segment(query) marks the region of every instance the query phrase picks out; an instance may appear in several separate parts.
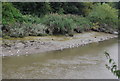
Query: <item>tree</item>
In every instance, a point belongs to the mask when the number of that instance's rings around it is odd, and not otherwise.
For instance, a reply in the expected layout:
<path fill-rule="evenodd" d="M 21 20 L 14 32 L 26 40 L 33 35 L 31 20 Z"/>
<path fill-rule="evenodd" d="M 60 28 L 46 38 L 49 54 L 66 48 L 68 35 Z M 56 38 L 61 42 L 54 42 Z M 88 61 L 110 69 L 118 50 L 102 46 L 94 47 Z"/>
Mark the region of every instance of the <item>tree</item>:
<path fill-rule="evenodd" d="M 113 8 L 107 4 L 105 3 L 103 4 L 96 4 L 93 8 L 92 12 L 91 13 L 90 12 L 88 16 L 91 21 L 96 22 L 108 24 L 110 27 L 110 25 L 116 28 L 117 28 L 118 24 L 118 10 L 114 8 Z"/>
<path fill-rule="evenodd" d="M 48 2 L 21 2 L 23 3 L 19 2 L 15 2 L 17 3 L 13 2 L 13 5 L 17 8 L 23 13 L 21 14 L 30 14 L 40 16 L 44 15 L 50 12 L 51 10 L 50 3 Z"/>
<path fill-rule="evenodd" d="M 13 23 L 22 18 L 22 15 L 19 10 L 14 7 L 12 3 L 5 2 L 3 3 L 2 4 L 2 23 L 4 24 L 8 24 Z"/>

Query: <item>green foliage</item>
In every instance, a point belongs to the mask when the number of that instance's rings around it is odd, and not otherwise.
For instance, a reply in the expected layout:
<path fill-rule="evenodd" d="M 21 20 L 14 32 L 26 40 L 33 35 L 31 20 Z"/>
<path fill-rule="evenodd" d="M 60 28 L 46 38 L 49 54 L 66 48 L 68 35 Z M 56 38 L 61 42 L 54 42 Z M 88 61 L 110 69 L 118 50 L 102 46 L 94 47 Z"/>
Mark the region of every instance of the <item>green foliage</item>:
<path fill-rule="evenodd" d="M 92 21 L 91 23 L 90 20 L 85 17 L 77 15 L 72 15 L 68 14 L 70 15 L 66 15 L 66 18 L 74 20 L 73 21 L 74 24 L 75 22 L 75 29 L 80 32 L 88 30 L 90 30 L 93 24 L 92 25 Z"/>
<path fill-rule="evenodd" d="M 75 3 L 71 2 L 31 2 L 33 3 L 29 2 L 21 2 L 23 3 L 19 2 L 16 2 L 12 3 L 14 6 L 22 12 L 22 14 L 26 15 L 27 14 L 35 15 L 40 16 L 42 16 L 46 14 L 52 13 L 67 14 L 75 14 L 88 15 L 89 11 L 90 12 L 93 5 L 93 3 L 91 2 L 84 2 L 86 3 L 80 2 L 73 2 Z"/>
<path fill-rule="evenodd" d="M 69 33 L 73 32 L 74 29 L 76 32 L 81 32 L 86 31 L 91 29 L 92 25 L 92 23 L 86 18 L 81 16 L 75 15 L 69 15 L 71 14 L 66 15 L 52 14 L 48 14 L 50 15 L 45 15 L 47 16 L 43 17 L 43 22 L 42 23 L 46 25 L 47 26 L 48 26 L 49 33 L 52 34 L 57 34 L 55 33 L 59 34 L 58 33 L 62 34 Z"/>
<path fill-rule="evenodd" d="M 5 3 L 7 2 L 3 3 L 2 8 L 3 6 L 2 11 L 3 9 L 2 14 L 3 19 L 2 17 L 2 19 L 3 25 L 10 24 L 14 24 L 16 22 L 22 22 L 20 23 L 24 22 L 29 23 L 27 22 L 32 23 L 39 23 L 40 22 L 40 18 L 36 17 L 38 16 L 26 15 L 22 15 L 19 10 L 15 8 L 12 4 L 13 3 Z"/>
<path fill-rule="evenodd" d="M 84 8 L 82 10 L 82 15 L 87 16 L 92 10 L 92 9 L 94 6 L 93 2 L 83 2 Z"/>
<path fill-rule="evenodd" d="M 47 35 L 45 31 L 47 27 L 45 25 L 41 24 L 30 24 L 28 25 L 27 23 L 28 27 L 28 28 L 25 30 L 29 32 L 25 32 L 30 34 L 27 35 L 32 36 L 40 36 Z"/>
<path fill-rule="evenodd" d="M 1 32 L 0 30 L 0 35 L 2 30 L 3 32 L 3 36 L 19 37 L 22 37 L 32 35 L 40 35 L 44 34 L 43 29 L 44 29 L 44 25 L 41 25 L 40 22 L 40 18 L 39 18 L 36 16 L 26 15 L 22 15 L 19 10 L 15 8 L 12 4 L 13 3 L 8 3 L 4 2 L 2 6 L 3 6 L 2 10 L 4 11 L 2 12 L 3 16 L 2 20 L 3 26 Z"/>
<path fill-rule="evenodd" d="M 117 28 L 118 24 L 118 13 L 117 9 L 113 8 L 107 4 L 103 3 L 105 4 L 98 4 L 93 7 L 93 11 L 88 15 L 89 19 L 93 22 L 99 22 L 100 24 L 104 24 L 104 23 L 110 26 L 110 24 L 113 28 Z"/>
<path fill-rule="evenodd" d="M 13 2 L 12 4 L 18 9 L 20 10 L 22 14 L 27 15 L 25 14 L 29 15 L 27 14 L 35 15 L 40 16 L 38 17 L 45 15 L 45 14 L 50 13 L 51 9 L 50 4 L 49 2 L 21 2 L 23 3 L 19 2 Z"/>
<path fill-rule="evenodd" d="M 3 27 L 7 29 L 3 31 L 3 35 L 8 36 L 14 37 L 18 37 L 31 36 L 41 36 L 46 34 L 45 31 L 46 27 L 44 25 L 40 24 L 24 23 L 15 23 L 11 25 L 3 25 L 5 26 Z"/>
<path fill-rule="evenodd" d="M 48 25 L 48 30 L 49 34 L 60 34 L 71 33 L 73 30 L 75 26 L 75 24 L 74 24 L 72 19 L 68 19 L 65 17 L 61 15 L 55 14 L 48 14 L 50 15 L 46 15 L 43 19 L 43 22 L 42 23 L 46 25 L 47 27 Z"/>
<path fill-rule="evenodd" d="M 108 4 L 112 7 L 118 9 L 119 7 L 118 8 L 119 3 L 117 2 L 107 2 L 107 4 Z"/>
<path fill-rule="evenodd" d="M 26 26 L 22 24 L 16 23 L 14 24 L 9 27 L 10 29 L 9 28 L 9 33 L 8 34 L 12 37 L 21 37 L 25 36 L 25 31 L 26 33 L 25 28 Z"/>
<path fill-rule="evenodd" d="M 2 30 L 3 32 L 3 36 L 6 36 L 19 37 L 35 35 L 36 36 L 40 35 L 53 34 L 73 34 L 74 30 L 75 31 L 79 33 L 90 30 L 101 30 L 102 32 L 106 32 L 106 30 L 108 30 L 107 32 L 111 32 L 109 31 L 110 29 L 112 33 L 113 32 L 113 28 L 116 29 L 117 29 L 118 23 L 118 12 L 116 8 L 115 10 L 117 4 L 116 3 L 112 3 L 102 4 L 91 2 L 74 2 L 76 3 L 68 2 L 31 2 L 22 2 L 24 3 L 18 2 L 11 3 L 7 2 L 3 2 L 2 7 L 2 22 L 3 26 L 1 31 L 0 29 L 0 36 L 2 36 Z M 56 14 L 49 14 L 51 13 L 58 13 Z M 74 14 L 75 15 L 70 15 L 70 14 Z M 1 20 L 1 15 L 0 18 Z M 1 25 L 1 21 L 0 23 Z M 103 28 L 104 27 L 106 28 Z"/>
<path fill-rule="evenodd" d="M 2 2 L 0 2 L 0 24 L 2 24 Z"/>
<path fill-rule="evenodd" d="M 2 28 L 1 30 L 2 22 L 2 2 L 0 2 L 0 37 L 2 37 Z"/>
<path fill-rule="evenodd" d="M 18 20 L 22 18 L 22 15 L 19 10 L 15 8 L 12 4 L 12 3 L 5 2 L 3 3 L 2 4 L 2 23 L 5 24 L 9 24 L 17 22 Z"/>
<path fill-rule="evenodd" d="M 63 4 L 64 6 L 64 4 L 60 2 L 52 2 L 50 3 L 51 11 L 52 13 L 56 13 L 63 14 L 64 12 Z"/>
<path fill-rule="evenodd" d="M 23 15 L 22 18 L 23 19 L 18 21 L 20 22 L 31 23 L 38 24 L 42 21 L 41 20 L 39 17 L 30 15 Z"/>
<path fill-rule="evenodd" d="M 110 54 L 106 52 L 105 51 L 105 55 L 108 60 L 109 64 L 106 64 L 106 68 L 108 68 L 108 70 L 109 70 L 115 75 L 119 78 L 120 78 L 120 70 L 118 70 L 118 68 L 116 64 L 112 58 L 111 60 Z"/>

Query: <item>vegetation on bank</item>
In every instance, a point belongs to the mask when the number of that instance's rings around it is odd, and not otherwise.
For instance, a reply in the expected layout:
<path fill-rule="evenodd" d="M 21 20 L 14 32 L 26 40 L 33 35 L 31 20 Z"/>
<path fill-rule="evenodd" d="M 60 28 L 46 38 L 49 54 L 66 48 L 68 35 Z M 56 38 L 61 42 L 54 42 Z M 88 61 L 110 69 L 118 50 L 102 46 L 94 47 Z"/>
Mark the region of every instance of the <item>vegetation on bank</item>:
<path fill-rule="evenodd" d="M 3 25 L 1 29 L 2 33 L 1 36 L 3 36 L 5 38 L 9 36 L 10 37 L 15 37 L 34 36 L 55 35 L 58 34 L 73 36 L 74 33 L 80 33 L 86 31 L 90 31 L 90 30 L 102 32 L 113 33 L 113 32 L 118 30 L 118 9 L 115 7 L 109 5 L 111 4 L 105 3 L 80 3 L 82 2 L 74 3 L 60 3 L 62 2 L 57 3 L 53 2 L 55 3 L 11 3 L 5 2 L 3 3 L 2 4 L 2 23 Z M 31 5 L 33 6 L 30 6 Z"/>
<path fill-rule="evenodd" d="M 118 67 L 114 60 L 114 58 L 113 60 L 108 52 L 105 52 L 105 55 L 108 60 L 109 64 L 106 64 L 106 68 L 109 70 L 115 75 L 119 78 L 120 78 L 120 70 L 118 70 Z"/>
<path fill-rule="evenodd" d="M 108 26 L 108 28 L 118 28 L 118 10 L 116 10 L 116 9 L 111 7 L 107 4 L 101 4 L 103 5 L 97 4 L 94 8 L 92 12 L 88 15 L 89 19 L 93 22 L 99 22 L 99 25 L 104 25 L 105 24 L 107 25 L 103 27 L 106 27 Z"/>

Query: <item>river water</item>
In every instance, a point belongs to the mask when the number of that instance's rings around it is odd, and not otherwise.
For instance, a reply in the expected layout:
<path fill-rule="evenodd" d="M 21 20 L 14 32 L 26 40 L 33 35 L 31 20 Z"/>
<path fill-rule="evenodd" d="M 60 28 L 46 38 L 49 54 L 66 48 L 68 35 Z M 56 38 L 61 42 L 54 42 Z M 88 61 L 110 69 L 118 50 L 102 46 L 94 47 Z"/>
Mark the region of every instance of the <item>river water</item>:
<path fill-rule="evenodd" d="M 39 54 L 35 54 L 26 56 L 27 55 L 20 56 L 16 56 L 4 57 L 2 60 L 3 64 L 2 69 L 3 73 L 2 77 L 5 79 L 111 79 L 116 78 L 105 66 L 105 65 L 107 62 L 107 60 L 104 54 L 104 52 L 105 50 L 110 53 L 111 57 L 115 60 L 116 63 L 118 63 L 118 44 L 117 39 L 113 39 L 98 43 L 94 43 L 80 47 L 76 48 L 68 49 L 66 49 L 62 51 L 53 51 Z"/>

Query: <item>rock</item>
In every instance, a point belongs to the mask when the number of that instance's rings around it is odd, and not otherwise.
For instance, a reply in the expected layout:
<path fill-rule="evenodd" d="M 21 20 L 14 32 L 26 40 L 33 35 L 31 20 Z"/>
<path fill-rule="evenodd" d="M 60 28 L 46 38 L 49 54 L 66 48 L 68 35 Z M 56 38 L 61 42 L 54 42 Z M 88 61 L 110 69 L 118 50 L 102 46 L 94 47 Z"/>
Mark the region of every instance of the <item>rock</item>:
<path fill-rule="evenodd" d="M 67 37 L 69 37 L 69 35 L 67 34 L 64 35 Z"/>
<path fill-rule="evenodd" d="M 32 42 L 36 42 L 33 40 L 29 41 Z"/>
<path fill-rule="evenodd" d="M 100 33 L 101 32 L 105 32 L 106 30 L 104 27 L 103 28 L 99 28 Z"/>
<path fill-rule="evenodd" d="M 24 45 L 24 48 L 28 47 L 28 45 Z"/>
<path fill-rule="evenodd" d="M 114 31 L 113 34 L 118 35 L 118 32 Z"/>
<path fill-rule="evenodd" d="M 23 48 L 24 46 L 24 44 L 22 43 L 19 43 L 15 44 L 15 46 L 16 50 L 18 48 Z"/>
<path fill-rule="evenodd" d="M 82 33 L 81 29 L 79 28 L 81 27 L 74 29 L 74 31 L 78 33 Z"/>
<path fill-rule="evenodd" d="M 90 30 L 94 31 L 99 32 L 99 29 L 97 28 L 95 29 L 93 28 Z"/>
<path fill-rule="evenodd" d="M 33 44 L 34 43 L 31 43 L 31 47 Z"/>
<path fill-rule="evenodd" d="M 104 38 L 100 38 L 101 42 L 103 39 Z"/>
<path fill-rule="evenodd" d="M 90 38 L 89 41 L 91 41 Z"/>
<path fill-rule="evenodd" d="M 14 46 L 14 43 L 10 41 L 4 41 L 3 39 L 3 41 L 2 44 L 3 42 L 2 46 L 6 48 L 7 47 L 8 47 Z"/>

